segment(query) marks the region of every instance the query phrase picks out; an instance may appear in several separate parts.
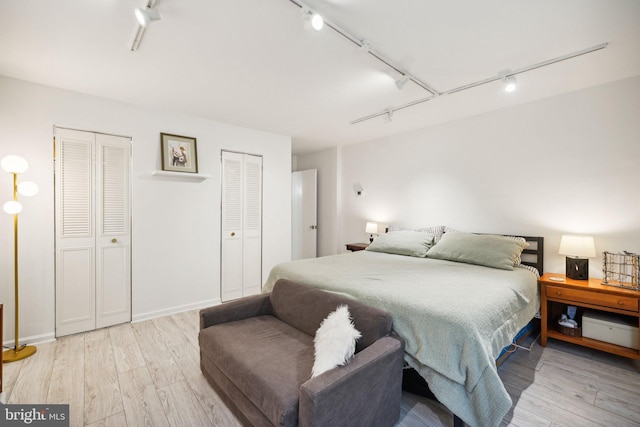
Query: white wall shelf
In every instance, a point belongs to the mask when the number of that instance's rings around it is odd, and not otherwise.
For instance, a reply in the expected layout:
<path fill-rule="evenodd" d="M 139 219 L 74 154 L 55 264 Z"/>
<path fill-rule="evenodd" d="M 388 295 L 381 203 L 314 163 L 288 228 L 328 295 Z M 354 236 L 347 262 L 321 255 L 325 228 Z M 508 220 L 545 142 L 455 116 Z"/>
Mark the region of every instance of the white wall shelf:
<path fill-rule="evenodd" d="M 202 181 L 207 179 L 212 178 L 212 175 L 206 174 L 188 173 L 168 171 L 158 170 L 154 170 L 151 175 L 154 176 L 164 177 L 176 179 L 195 181 Z"/>

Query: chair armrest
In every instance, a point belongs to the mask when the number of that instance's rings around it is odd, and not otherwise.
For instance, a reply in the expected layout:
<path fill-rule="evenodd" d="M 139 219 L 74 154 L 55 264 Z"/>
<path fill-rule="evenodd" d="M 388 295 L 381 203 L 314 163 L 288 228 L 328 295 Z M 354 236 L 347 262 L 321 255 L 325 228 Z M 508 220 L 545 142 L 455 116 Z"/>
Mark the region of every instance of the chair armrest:
<path fill-rule="evenodd" d="M 270 294 L 260 294 L 225 303 L 204 309 L 200 310 L 200 330 L 201 330 L 213 325 L 230 322 L 271 313 Z"/>
<path fill-rule="evenodd" d="M 358 353 L 349 364 L 328 371 L 303 383 L 300 390 L 299 426 L 344 426 L 363 425 L 392 426 L 396 424 L 400 415 L 400 410 L 404 341 L 397 337 L 388 336 L 380 339 Z"/>

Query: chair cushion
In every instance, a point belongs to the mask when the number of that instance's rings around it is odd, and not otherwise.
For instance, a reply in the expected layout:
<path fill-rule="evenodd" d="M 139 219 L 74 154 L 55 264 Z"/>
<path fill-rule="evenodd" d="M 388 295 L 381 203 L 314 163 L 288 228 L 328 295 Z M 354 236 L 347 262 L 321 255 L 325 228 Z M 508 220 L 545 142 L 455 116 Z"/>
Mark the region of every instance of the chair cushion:
<path fill-rule="evenodd" d="M 297 425 L 300 385 L 309 379 L 314 360 L 314 352 L 313 337 L 302 332 L 271 316 L 265 315 L 213 326 L 201 330 L 199 340 L 202 353 L 216 365 L 274 425 Z"/>

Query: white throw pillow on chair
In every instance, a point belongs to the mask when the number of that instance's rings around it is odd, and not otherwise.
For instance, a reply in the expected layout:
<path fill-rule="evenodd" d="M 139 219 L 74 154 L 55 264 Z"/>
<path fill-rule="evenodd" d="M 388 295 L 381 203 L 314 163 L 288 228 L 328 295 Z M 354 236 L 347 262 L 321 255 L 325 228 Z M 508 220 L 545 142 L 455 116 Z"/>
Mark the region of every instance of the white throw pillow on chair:
<path fill-rule="evenodd" d="M 356 341 L 361 337 L 361 333 L 355 328 L 351 319 L 347 305 L 341 305 L 324 319 L 317 331 L 314 339 L 315 349 L 315 359 L 312 371 L 312 378 L 317 376 L 328 370 L 344 365 L 350 361 L 355 352 Z"/>

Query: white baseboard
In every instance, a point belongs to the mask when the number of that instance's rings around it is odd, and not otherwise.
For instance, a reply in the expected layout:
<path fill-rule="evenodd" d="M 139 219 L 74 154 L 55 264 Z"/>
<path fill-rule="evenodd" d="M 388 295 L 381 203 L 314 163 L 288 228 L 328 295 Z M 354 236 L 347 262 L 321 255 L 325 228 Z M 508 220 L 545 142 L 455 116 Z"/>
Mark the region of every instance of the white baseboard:
<path fill-rule="evenodd" d="M 132 315 L 132 323 L 138 322 L 151 319 L 160 317 L 192 310 L 199 309 L 221 304 L 220 297 L 215 299 L 202 301 L 185 305 L 172 307 L 166 309 L 154 311 L 138 314 Z"/>
<path fill-rule="evenodd" d="M 183 312 L 192 310 L 199 309 L 221 304 L 220 298 L 202 301 L 198 302 L 145 313 L 134 315 L 132 317 L 132 323 Z M 41 344 L 49 342 L 56 341 L 55 332 L 25 337 L 20 337 L 19 344 L 20 345 L 26 344 L 31 345 Z M 6 348 L 13 348 L 15 344 L 14 338 L 1 343 Z"/>
<path fill-rule="evenodd" d="M 50 333 L 32 336 L 26 337 L 20 337 L 19 341 L 19 345 L 22 346 L 23 344 L 32 345 L 41 344 L 54 341 L 56 340 L 54 332 Z M 6 348 L 13 348 L 15 345 L 15 341 L 16 340 L 12 339 L 8 341 L 5 341 L 1 344 Z"/>

